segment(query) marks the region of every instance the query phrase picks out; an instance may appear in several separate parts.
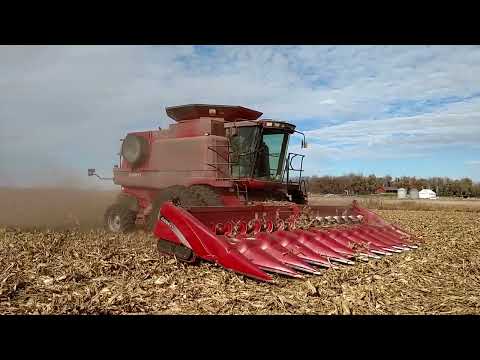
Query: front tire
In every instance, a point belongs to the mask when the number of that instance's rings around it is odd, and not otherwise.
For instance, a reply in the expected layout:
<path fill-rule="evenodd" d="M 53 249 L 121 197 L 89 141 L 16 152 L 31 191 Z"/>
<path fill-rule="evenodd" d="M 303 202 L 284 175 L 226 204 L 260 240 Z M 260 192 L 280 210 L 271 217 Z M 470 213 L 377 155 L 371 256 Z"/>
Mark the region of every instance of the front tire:
<path fill-rule="evenodd" d="M 293 191 L 289 194 L 292 196 L 292 202 L 297 203 L 295 204 L 307 205 L 308 203 L 308 202 L 307 198 L 303 192 L 296 190 L 297 191 Z"/>
<path fill-rule="evenodd" d="M 105 215 L 105 226 L 108 231 L 115 233 L 125 233 L 131 231 L 135 227 L 136 213 L 128 208 L 127 206 L 120 204 L 113 204 L 106 210 Z"/>
<path fill-rule="evenodd" d="M 148 216 L 146 222 L 146 227 L 149 231 L 153 230 L 158 219 L 159 213 L 162 205 L 167 201 L 171 201 L 178 205 L 187 207 L 192 206 L 202 206 L 201 200 L 187 188 L 184 186 L 176 185 L 161 190 L 158 192 L 155 198 L 152 203 L 152 211 Z"/>
<path fill-rule="evenodd" d="M 193 185 L 188 188 L 192 193 L 198 200 L 200 204 L 196 206 L 222 206 L 223 204 L 222 200 L 219 194 L 215 190 L 214 188 L 208 185 Z"/>

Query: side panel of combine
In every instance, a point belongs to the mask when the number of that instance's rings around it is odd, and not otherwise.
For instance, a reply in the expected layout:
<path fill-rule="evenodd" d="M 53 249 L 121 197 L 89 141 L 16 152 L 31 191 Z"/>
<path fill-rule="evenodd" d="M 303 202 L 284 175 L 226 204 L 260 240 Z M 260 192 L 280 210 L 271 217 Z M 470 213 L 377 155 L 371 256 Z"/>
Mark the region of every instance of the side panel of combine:
<path fill-rule="evenodd" d="M 226 138 L 213 135 L 182 138 L 176 138 L 158 139 L 151 144 L 148 164 L 148 168 L 133 169 L 129 168 L 114 169 L 114 182 L 122 186 L 155 189 L 162 189 L 174 185 L 182 185 L 187 186 L 200 183 L 210 183 L 216 186 L 230 187 L 231 183 L 220 179 L 228 177 L 228 143 Z"/>

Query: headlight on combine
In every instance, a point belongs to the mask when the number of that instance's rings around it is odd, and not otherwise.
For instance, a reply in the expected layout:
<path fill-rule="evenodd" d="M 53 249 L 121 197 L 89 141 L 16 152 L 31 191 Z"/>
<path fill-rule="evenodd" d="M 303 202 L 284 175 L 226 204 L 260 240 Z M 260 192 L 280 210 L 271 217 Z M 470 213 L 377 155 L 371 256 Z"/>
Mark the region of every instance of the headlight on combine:
<path fill-rule="evenodd" d="M 130 165 L 138 165 L 142 163 L 145 159 L 148 154 L 148 141 L 143 137 L 131 134 L 128 134 L 124 140 L 123 140 L 121 152 L 122 156 L 127 160 Z"/>

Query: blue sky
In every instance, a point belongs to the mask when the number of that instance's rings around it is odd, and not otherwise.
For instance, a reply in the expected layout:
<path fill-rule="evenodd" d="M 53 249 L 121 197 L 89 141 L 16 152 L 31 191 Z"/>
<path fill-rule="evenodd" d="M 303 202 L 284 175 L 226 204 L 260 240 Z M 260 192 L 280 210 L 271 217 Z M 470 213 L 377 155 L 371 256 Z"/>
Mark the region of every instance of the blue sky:
<path fill-rule="evenodd" d="M 480 46 L 26 46 L 0 46 L 0 185 L 69 184 L 97 187 L 85 176 L 87 167 L 95 167 L 105 175 L 111 174 L 111 168 L 116 162 L 120 138 L 128 131 L 166 127 L 171 122 L 164 112 L 164 107 L 188 103 L 208 103 L 242 105 L 262 111 L 263 115 L 296 123 L 300 131 L 305 129 L 310 147 L 305 150 L 307 174 L 314 175 L 356 173 L 399 176 L 446 176 L 457 178 L 468 176 L 480 182 Z M 298 150 L 298 142 L 293 141 L 292 150 Z"/>

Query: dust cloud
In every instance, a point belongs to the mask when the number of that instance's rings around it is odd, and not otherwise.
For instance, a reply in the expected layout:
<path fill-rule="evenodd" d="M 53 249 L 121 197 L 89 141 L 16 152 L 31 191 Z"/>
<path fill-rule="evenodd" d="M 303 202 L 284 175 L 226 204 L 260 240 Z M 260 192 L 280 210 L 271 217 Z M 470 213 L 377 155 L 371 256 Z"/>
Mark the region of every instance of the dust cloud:
<path fill-rule="evenodd" d="M 102 227 L 104 213 L 107 207 L 114 202 L 115 198 L 119 192 L 114 190 L 108 191 L 85 189 L 76 189 L 72 187 L 34 187 L 28 188 L 0 187 L 0 226 L 9 226 L 29 229 L 33 228 L 44 229 L 60 229 L 73 228 L 85 230 Z"/>
<path fill-rule="evenodd" d="M 19 168 L 14 166 L 9 167 L 6 163 L 0 163 L 0 226 L 9 226 L 22 228 L 55 229 L 73 228 L 86 230 L 103 226 L 103 219 L 106 208 L 113 203 L 120 190 L 119 186 L 114 185 L 112 181 L 101 181 L 94 177 L 88 177 L 86 169 L 78 169 L 56 163 L 52 160 L 44 160 L 36 167 Z M 107 171 L 105 176 L 112 176 Z"/>

